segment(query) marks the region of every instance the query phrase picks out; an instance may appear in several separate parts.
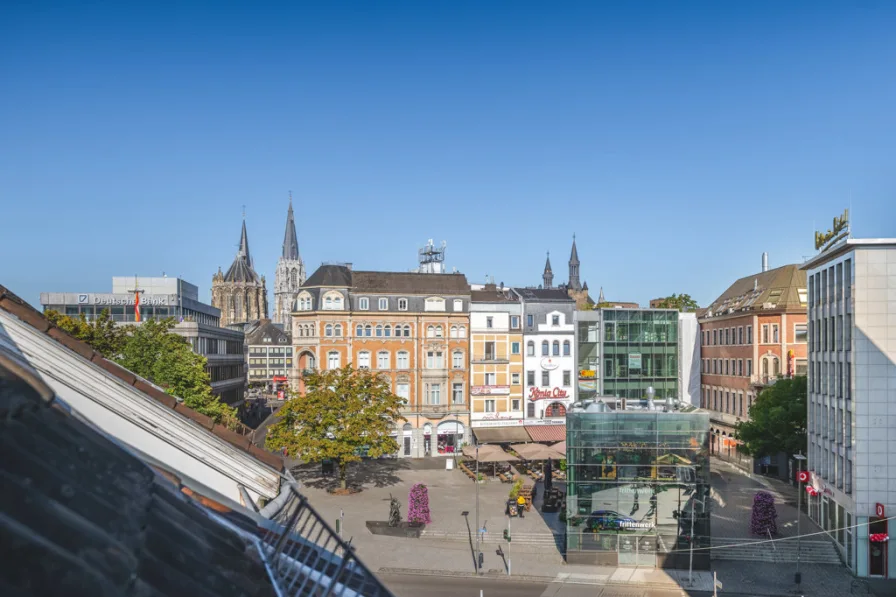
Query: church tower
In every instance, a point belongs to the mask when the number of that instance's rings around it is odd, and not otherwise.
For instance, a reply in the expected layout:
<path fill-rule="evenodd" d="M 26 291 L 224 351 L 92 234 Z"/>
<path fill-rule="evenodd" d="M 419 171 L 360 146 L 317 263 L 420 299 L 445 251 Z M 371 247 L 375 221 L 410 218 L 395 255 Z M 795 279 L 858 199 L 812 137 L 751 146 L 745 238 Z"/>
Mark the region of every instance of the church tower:
<path fill-rule="evenodd" d="M 274 323 L 283 324 L 285 330 L 289 330 L 290 315 L 300 287 L 304 282 L 306 278 L 305 268 L 299 252 L 292 202 L 292 197 L 290 193 L 286 227 L 281 256 L 278 261 L 275 277 L 275 287 L 274 292 L 275 302 L 273 318 Z"/>
<path fill-rule="evenodd" d="M 569 279 L 568 286 L 570 290 L 578 291 L 581 290 L 580 276 L 579 271 L 580 262 L 578 256 L 575 239 L 575 235 L 573 235 L 573 241 L 569 263 Z"/>
<path fill-rule="evenodd" d="M 244 215 L 242 226 L 241 237 L 236 257 L 226 273 L 222 273 L 221 269 L 213 276 L 212 287 L 212 305 L 221 311 L 220 327 L 238 323 L 244 323 L 268 317 L 267 295 L 265 278 L 257 274 L 253 267 L 248 242 L 246 226 Z"/>
<path fill-rule="evenodd" d="M 549 256 L 549 252 L 548 252 L 543 274 L 543 288 L 548 289 L 552 288 L 553 282 L 553 274 L 552 270 Z"/>

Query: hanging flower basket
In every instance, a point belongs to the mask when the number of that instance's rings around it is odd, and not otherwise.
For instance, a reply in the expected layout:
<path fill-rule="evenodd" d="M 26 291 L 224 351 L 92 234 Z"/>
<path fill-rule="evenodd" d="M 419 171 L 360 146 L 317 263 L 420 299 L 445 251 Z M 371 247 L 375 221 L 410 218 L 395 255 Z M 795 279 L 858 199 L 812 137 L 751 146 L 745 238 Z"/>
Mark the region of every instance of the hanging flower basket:
<path fill-rule="evenodd" d="M 876 543 L 881 543 L 886 542 L 890 539 L 888 533 L 878 533 L 874 534 L 869 534 L 869 541 Z"/>

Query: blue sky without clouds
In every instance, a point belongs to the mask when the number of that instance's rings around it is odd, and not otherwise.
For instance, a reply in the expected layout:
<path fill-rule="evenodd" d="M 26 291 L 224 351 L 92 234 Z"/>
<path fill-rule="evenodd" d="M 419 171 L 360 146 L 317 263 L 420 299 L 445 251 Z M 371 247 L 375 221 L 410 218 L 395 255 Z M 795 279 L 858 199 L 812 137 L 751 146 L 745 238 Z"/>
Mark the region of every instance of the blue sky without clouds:
<path fill-rule="evenodd" d="M 207 301 L 213 272 L 234 258 L 244 203 L 256 267 L 271 283 L 282 242 L 288 191 L 293 190 L 301 251 L 311 272 L 323 261 L 351 261 L 360 269 L 407 270 L 415 265 L 417 248 L 429 238 L 448 241 L 447 262 L 478 283 L 488 274 L 510 285 L 538 284 L 546 251 L 551 250 L 556 282 L 564 281 L 572 233 L 577 234 L 583 276 L 595 294 L 602 285 L 608 299 L 646 301 L 674 292 L 687 292 L 706 305 L 735 279 L 758 271 L 763 250 L 775 267 L 812 254 L 812 234 L 851 204 L 856 237 L 896 237 L 896 3 L 756 2 L 371 2 L 225 3 L 167 2 L 11 3 L 0 6 L 0 230 L 6 255 L 0 264 L 0 282 L 36 305 L 40 291 L 109 291 L 112 275 L 179 275 L 198 285 Z"/>

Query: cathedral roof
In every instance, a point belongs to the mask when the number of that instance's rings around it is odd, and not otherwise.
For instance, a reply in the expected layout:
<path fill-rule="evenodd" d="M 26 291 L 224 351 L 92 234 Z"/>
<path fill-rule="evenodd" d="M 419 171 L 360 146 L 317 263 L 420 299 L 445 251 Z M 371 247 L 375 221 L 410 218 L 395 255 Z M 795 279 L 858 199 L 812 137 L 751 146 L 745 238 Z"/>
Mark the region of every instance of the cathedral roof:
<path fill-rule="evenodd" d="M 260 278 L 253 268 L 250 255 L 245 220 L 243 220 L 239 249 L 233 262 L 224 275 L 224 282 L 260 283 Z"/>
<path fill-rule="evenodd" d="M 290 199 L 286 228 L 282 250 L 282 258 L 286 260 L 299 260 L 300 258 L 292 202 L 291 196 Z"/>
<path fill-rule="evenodd" d="M 574 235 L 573 240 L 570 259 L 569 262 L 571 264 L 580 264 L 578 256 L 576 243 Z"/>

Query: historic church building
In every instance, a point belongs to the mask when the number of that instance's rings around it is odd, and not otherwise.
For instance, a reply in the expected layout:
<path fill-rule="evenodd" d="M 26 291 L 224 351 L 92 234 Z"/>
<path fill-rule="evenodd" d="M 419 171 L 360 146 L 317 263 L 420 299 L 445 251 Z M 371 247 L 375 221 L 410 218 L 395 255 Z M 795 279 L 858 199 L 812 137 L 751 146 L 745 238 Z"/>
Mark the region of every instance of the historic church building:
<path fill-rule="evenodd" d="M 275 277 L 274 297 L 275 301 L 273 319 L 274 323 L 283 324 L 285 330 L 290 330 L 290 315 L 301 285 L 305 282 L 306 277 L 305 266 L 300 256 L 297 238 L 291 194 L 290 199 L 286 228 L 282 250 L 282 254 L 278 261 Z"/>
<path fill-rule="evenodd" d="M 250 322 L 268 317 L 267 289 L 264 276 L 259 276 L 254 269 L 249 250 L 245 220 L 244 218 L 238 252 L 232 264 L 224 274 L 219 268 L 212 281 L 212 306 L 221 310 L 221 319 L 220 323 L 222 327 L 233 324 Z"/>
<path fill-rule="evenodd" d="M 589 296 L 587 282 L 581 284 L 579 270 L 580 264 L 574 235 L 570 258 L 568 263 L 569 273 L 569 280 L 567 284 L 556 287 L 567 291 L 568 296 L 576 302 L 576 309 L 580 310 L 590 308 L 595 303 Z M 543 288 L 549 289 L 554 288 L 553 283 L 553 273 L 550 261 L 550 257 L 548 253 L 543 273 Z"/>

